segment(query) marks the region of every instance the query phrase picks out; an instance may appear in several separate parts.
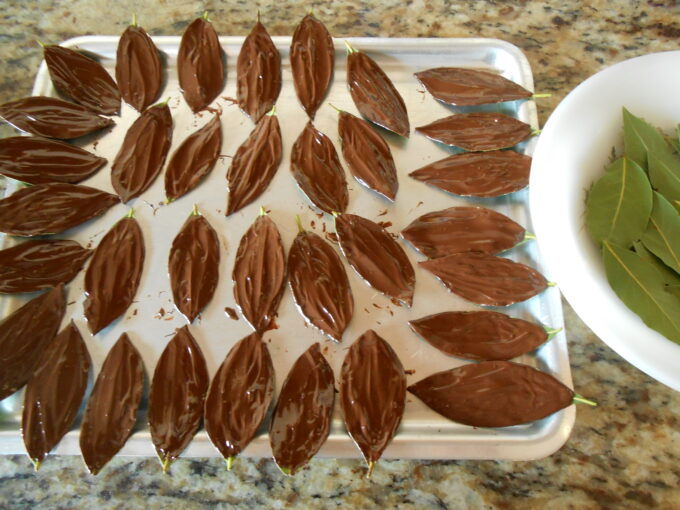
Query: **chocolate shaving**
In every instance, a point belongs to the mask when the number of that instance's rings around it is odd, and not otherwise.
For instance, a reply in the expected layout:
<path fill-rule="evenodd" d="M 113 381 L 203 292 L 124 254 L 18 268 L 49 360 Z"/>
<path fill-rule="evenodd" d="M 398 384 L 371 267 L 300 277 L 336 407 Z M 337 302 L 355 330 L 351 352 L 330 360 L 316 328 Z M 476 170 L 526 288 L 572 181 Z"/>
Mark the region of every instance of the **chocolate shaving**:
<path fill-rule="evenodd" d="M 135 25 L 127 28 L 120 37 L 117 49 L 116 60 L 116 78 L 123 100 L 137 110 L 141 112 L 158 99 L 162 86 L 162 65 L 158 49 L 143 28 Z"/>

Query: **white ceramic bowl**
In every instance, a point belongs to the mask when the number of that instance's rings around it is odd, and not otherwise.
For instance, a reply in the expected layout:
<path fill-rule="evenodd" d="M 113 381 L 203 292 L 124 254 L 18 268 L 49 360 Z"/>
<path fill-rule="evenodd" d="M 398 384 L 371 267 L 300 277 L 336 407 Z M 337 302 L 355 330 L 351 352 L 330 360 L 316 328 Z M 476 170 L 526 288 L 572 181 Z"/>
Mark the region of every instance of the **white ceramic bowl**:
<path fill-rule="evenodd" d="M 602 175 L 614 145 L 620 153 L 623 144 L 622 125 L 622 106 L 663 130 L 672 130 L 680 121 L 680 51 L 672 51 L 634 58 L 609 67 L 586 80 L 572 91 L 557 107 L 547 122 L 539 138 L 533 157 L 530 185 L 530 204 L 532 219 L 540 247 L 550 273 L 575 311 L 598 336 L 625 359 L 646 373 L 680 392 L 680 346 L 646 326 L 639 317 L 627 308 L 608 285 L 599 249 L 589 237 L 584 225 L 585 193 L 595 179 Z"/>

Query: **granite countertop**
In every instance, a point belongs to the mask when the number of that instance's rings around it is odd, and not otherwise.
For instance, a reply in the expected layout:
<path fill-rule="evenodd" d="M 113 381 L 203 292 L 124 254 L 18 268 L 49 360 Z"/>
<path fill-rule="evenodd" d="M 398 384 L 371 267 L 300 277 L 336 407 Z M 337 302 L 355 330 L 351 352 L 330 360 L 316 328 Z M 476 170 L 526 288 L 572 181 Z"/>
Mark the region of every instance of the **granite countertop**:
<path fill-rule="evenodd" d="M 533 462 L 381 460 L 371 480 L 363 478 L 364 467 L 360 460 L 317 459 L 295 477 L 283 477 L 270 459 L 240 459 L 232 472 L 227 472 L 221 459 L 179 459 L 168 476 L 161 475 L 156 459 L 115 458 L 98 478 L 88 476 L 79 457 L 50 458 L 36 475 L 27 456 L 0 456 L 0 508 L 207 508 L 388 508 L 552 508 L 680 508 L 680 395 L 638 371 L 602 343 L 580 320 L 565 301 L 565 318 L 575 390 L 599 401 L 599 408 L 578 407 L 575 430 L 563 448 L 548 458 Z M 306 2 L 282 1 L 258 6 L 271 35 L 289 35 L 310 6 L 335 36 L 365 36 L 492 37 L 509 41 L 524 50 L 533 68 L 536 91 L 553 95 L 538 103 L 541 125 L 570 90 L 598 70 L 625 59 L 652 52 L 677 49 L 680 38 L 680 7 L 673 1 L 594 0 L 588 4 L 572 1 L 410 0 Z M 4 54 L 0 66 L 0 103 L 28 95 L 42 55 L 37 40 L 52 43 L 83 34 L 120 34 L 129 23 L 133 3 L 86 0 L 59 2 L 54 0 L 4 1 L 0 39 Z M 254 21 L 257 7 L 245 1 L 199 3 L 176 0 L 159 0 L 137 10 L 137 16 L 151 34 L 180 35 L 189 21 L 207 9 L 219 34 L 245 35 Z M 13 130 L 1 125 L 0 136 L 9 136 Z"/>

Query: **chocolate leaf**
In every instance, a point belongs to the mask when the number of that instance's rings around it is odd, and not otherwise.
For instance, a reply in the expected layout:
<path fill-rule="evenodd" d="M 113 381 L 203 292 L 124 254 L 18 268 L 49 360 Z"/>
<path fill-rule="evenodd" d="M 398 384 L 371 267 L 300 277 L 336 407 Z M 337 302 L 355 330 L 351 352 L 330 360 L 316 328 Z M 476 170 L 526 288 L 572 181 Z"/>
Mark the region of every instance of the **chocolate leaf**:
<path fill-rule="evenodd" d="M 80 271 L 85 261 L 92 254 L 91 250 L 83 248 L 76 242 L 67 240 L 30 240 L 17 245 L 0 251 L 0 293 L 32 292 L 46 288 L 53 287 L 60 283 L 69 283 Z"/>
<path fill-rule="evenodd" d="M 203 216 L 194 214 L 187 219 L 182 228 L 173 241 L 169 256 L 168 269 L 174 301 L 178 309 L 187 319 L 191 323 L 211 300 L 217 286 L 219 274 L 220 249 L 219 240 L 216 232 Z"/>
<path fill-rule="evenodd" d="M 506 361 L 488 361 L 475 364 L 469 364 L 457 368 L 436 373 L 408 387 L 408 391 L 422 400 L 425 404 L 444 417 L 462 424 L 479 427 L 503 427 L 517 425 L 541 419 L 569 406 L 573 402 L 574 392 L 552 376 L 528 366 Z"/>
<path fill-rule="evenodd" d="M 410 130 L 408 116 L 405 104 L 401 96 L 391 81 L 377 63 L 365 53 L 351 49 L 347 57 L 347 82 L 350 93 L 358 111 L 370 121 L 397 134 L 408 138 Z"/>
<path fill-rule="evenodd" d="M 131 434 L 136 421 L 137 413 L 143 392 L 144 384 L 144 366 L 142 357 L 124 332 L 106 356 L 89 399 L 80 430 L 80 447 L 84 461 L 91 473 L 95 476 L 123 446 Z"/>
<path fill-rule="evenodd" d="M 78 147 L 61 141 L 38 137 L 17 136 L 0 139 L 0 174 L 31 184 L 44 184 L 54 182 L 78 183 L 94 174 L 107 160 Z"/>
<path fill-rule="evenodd" d="M 248 137 L 239 147 L 233 157 L 227 176 L 229 193 L 226 216 L 230 215 L 256 200 L 265 190 L 273 178 L 281 162 L 282 156 L 282 144 L 281 133 L 278 120 L 275 115 L 267 115 L 260 120 Z"/>
<path fill-rule="evenodd" d="M 302 191 L 316 206 L 327 213 L 342 212 L 346 210 L 349 198 L 344 172 L 333 144 L 329 138 L 314 127 L 310 120 L 293 145 L 291 153 L 291 171 Z"/>
<path fill-rule="evenodd" d="M 45 45 L 44 50 L 44 57 L 52 82 L 58 90 L 93 112 L 109 115 L 116 114 L 120 111 L 121 96 L 117 86 L 113 79 L 100 63 L 74 50 L 56 45 Z"/>
<path fill-rule="evenodd" d="M 204 400 L 208 389 L 209 379 L 206 362 L 199 346 L 189 331 L 188 326 L 183 326 L 175 335 L 165 348 L 156 366 L 150 388 L 148 415 L 151 437 L 164 471 L 167 472 L 171 462 L 175 460 L 187 446 L 198 429 L 203 412 Z"/>
<path fill-rule="evenodd" d="M 219 118 L 216 114 L 213 119 L 201 128 L 188 136 L 174 152 L 167 166 L 165 176 L 165 192 L 169 201 L 175 200 L 195 188 L 199 183 L 213 168 L 217 163 L 222 143 L 222 132 Z"/>
<path fill-rule="evenodd" d="M 221 365 L 211 383 L 205 403 L 205 428 L 212 442 L 227 460 L 239 454 L 250 442 L 263 422 L 272 399 L 275 383 L 274 369 L 268 348 L 257 333 L 252 333 L 234 345 Z"/>
<path fill-rule="evenodd" d="M 36 369 L 41 354 L 57 333 L 65 311 L 66 303 L 63 284 L 59 284 L 54 288 L 28 302 L 2 319 L 0 325 L 0 402 L 26 384 Z"/>
<path fill-rule="evenodd" d="M 333 76 L 335 56 L 333 41 L 324 24 L 315 18 L 312 14 L 307 14 L 297 26 L 291 41 L 290 54 L 290 61 L 294 84 L 297 96 L 309 118 L 313 120 L 316 112 L 324 98 L 330 85 Z"/>
<path fill-rule="evenodd" d="M 24 236 L 46 235 L 59 233 L 76 226 L 104 213 L 108 209 L 120 201 L 117 196 L 86 186 L 63 183 L 50 183 L 37 185 L 20 189 L 8 197 L 0 200 L 0 231 L 11 235 Z"/>
<path fill-rule="evenodd" d="M 430 184 L 450 193 L 464 196 L 485 197 L 496 197 L 521 190 L 528 185 L 531 163 L 531 157 L 509 150 L 478 153 L 462 153 L 453 155 L 425 166 L 410 173 L 409 176 L 417 180 Z"/>
<path fill-rule="evenodd" d="M 173 124 L 171 114 L 167 104 L 163 103 L 146 109 L 135 121 L 127 132 L 121 147 L 113 163 L 111 170 L 112 185 L 124 203 L 142 194 L 153 182 L 161 171 L 171 143 Z"/>
<path fill-rule="evenodd" d="M 547 283 L 543 276 L 531 267 L 503 258 L 476 252 L 466 252 L 420 262 L 419 264 L 440 279 L 449 290 L 467 300 L 477 304 L 493 306 L 505 306 L 529 299 L 546 289 Z"/>
<path fill-rule="evenodd" d="M 296 305 L 308 322 L 333 340 L 340 342 L 344 332 L 353 315 L 354 303 L 351 288 L 342 261 L 333 248 L 314 232 L 302 231 L 296 237 L 289 251 L 288 262 L 290 285 Z"/>
<path fill-rule="evenodd" d="M 357 445 L 371 469 L 374 462 L 378 460 L 394 436 L 401 422 L 404 411 L 406 395 L 406 376 L 400 360 L 389 344 L 372 330 L 368 330 L 351 345 L 344 360 L 342 367 L 340 389 L 340 399 L 347 431 Z"/>
<path fill-rule="evenodd" d="M 265 27 L 258 21 L 244 41 L 237 59 L 237 97 L 240 108 L 257 124 L 266 112 L 270 112 L 279 95 L 282 83 L 281 70 L 281 58 Z"/>
<path fill-rule="evenodd" d="M 123 100 L 137 110 L 141 112 L 158 99 L 162 86 L 162 66 L 159 52 L 154 43 L 142 27 L 135 25 L 127 28 L 120 37 L 117 49 L 115 70 L 116 78 Z"/>
<path fill-rule="evenodd" d="M 225 73 L 223 61 L 223 52 L 220 45 L 217 34 L 212 24 L 206 18 L 198 18 L 189 25 L 182 36 L 177 58 L 179 84 L 185 99 L 194 113 L 206 108 L 218 95 L 222 90 L 225 78 Z"/>
<path fill-rule="evenodd" d="M 633 161 L 645 170 L 649 170 L 648 161 L 648 155 L 652 153 L 660 154 L 663 153 L 671 153 L 670 148 L 660 132 L 654 127 L 641 118 L 637 117 L 625 108 L 623 108 L 624 151 L 627 158 Z"/>
<path fill-rule="evenodd" d="M 648 225 L 642 236 L 642 243 L 668 266 L 680 274 L 680 228 L 680 215 L 676 209 L 659 193 L 653 191 L 653 206 Z"/>
<path fill-rule="evenodd" d="M 81 403 L 87 386 L 90 364 L 87 348 L 79 331 L 72 320 L 43 351 L 37 368 L 27 385 L 22 416 L 21 431 L 28 455 L 37 470 L 45 456 L 56 446 L 72 425 Z"/>
<path fill-rule="evenodd" d="M 443 118 L 421 127 L 417 127 L 416 131 L 437 142 L 471 151 L 488 151 L 511 147 L 531 136 L 531 126 L 510 116 L 493 112 L 475 112 L 473 113 L 460 113 Z"/>
<path fill-rule="evenodd" d="M 335 395 L 333 371 L 321 352 L 319 343 L 315 343 L 300 356 L 294 364 L 282 386 L 272 417 L 269 433 L 272 452 L 275 461 L 284 473 L 293 475 L 317 453 L 327 438 L 330 430 Z"/>
<path fill-rule="evenodd" d="M 412 305 L 415 282 L 415 272 L 409 260 L 402 247 L 394 240 L 390 234 L 377 224 L 360 216 L 349 214 L 343 214 L 335 218 L 335 224 L 340 246 L 349 263 L 366 282 L 377 290 L 401 302 L 408 307 Z"/>
<path fill-rule="evenodd" d="M 273 221 L 267 216 L 260 215 L 246 232 L 241 239 L 235 258 L 232 276 L 234 287 L 234 298 L 247 322 L 259 333 L 266 331 L 272 324 L 283 293 L 286 276 L 286 262 L 284 250 L 279 232 Z"/>
<path fill-rule="evenodd" d="M 102 117 L 79 105 L 51 97 L 39 96 L 32 96 L 0 105 L 0 117 L 17 129 L 35 135 L 60 139 L 70 139 L 83 136 L 113 125 L 114 121 L 109 118 Z"/>
<path fill-rule="evenodd" d="M 407 240 L 420 252 L 430 258 L 435 258 L 457 253 L 472 251 L 493 254 L 510 249 L 525 238 L 525 229 L 521 226 L 506 216 L 491 209 L 480 207 L 452 207 L 446 209 L 425 214 L 416 219 L 402 231 L 402 237 Z"/>
<path fill-rule="evenodd" d="M 350 170 L 356 179 L 364 186 L 375 191 L 391 201 L 395 200 L 398 187 L 398 180 L 395 166 L 389 146 L 383 139 L 366 121 L 341 110 L 339 114 L 338 129 L 342 144 L 342 152 Z"/>
<path fill-rule="evenodd" d="M 471 312 L 444 312 L 409 321 L 410 327 L 419 335 L 436 348 L 448 355 L 476 361 L 487 360 L 508 360 L 534 350 L 549 339 L 548 333 L 539 325 L 517 318 L 510 317 L 502 313 L 491 311 L 475 311 Z"/>
<path fill-rule="evenodd" d="M 86 299 L 83 304 L 84 312 L 90 331 L 96 334 L 125 312 L 134 299 L 140 282 L 145 256 L 144 243 L 140 226 L 134 218 L 128 217 L 118 221 L 102 239 L 95 250 L 85 275 L 84 288 Z"/>

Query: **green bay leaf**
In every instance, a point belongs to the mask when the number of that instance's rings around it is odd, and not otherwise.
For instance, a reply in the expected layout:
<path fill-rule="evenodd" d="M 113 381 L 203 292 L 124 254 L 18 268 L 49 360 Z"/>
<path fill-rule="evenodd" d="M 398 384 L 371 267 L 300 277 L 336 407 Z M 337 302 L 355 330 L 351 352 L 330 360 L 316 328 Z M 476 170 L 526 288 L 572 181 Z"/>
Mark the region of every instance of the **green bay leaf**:
<path fill-rule="evenodd" d="M 641 318 L 645 324 L 675 342 L 680 344 L 680 303 L 674 295 L 667 291 L 665 283 L 655 268 L 648 262 L 635 253 L 625 248 L 604 240 L 603 245 L 603 256 L 606 275 L 611 287 L 624 304 Z"/>
<path fill-rule="evenodd" d="M 668 266 L 680 274 L 680 215 L 674 207 L 659 193 L 653 191 L 653 206 L 649 221 L 648 227 L 643 234 L 641 240 L 645 247 L 657 256 Z"/>
<path fill-rule="evenodd" d="M 624 150 L 625 156 L 633 160 L 644 169 L 648 170 L 648 162 L 647 153 L 669 151 L 671 150 L 660 131 L 643 119 L 634 115 L 624 107 L 623 110 Z"/>
<path fill-rule="evenodd" d="M 625 247 L 630 247 L 634 241 L 638 240 L 646 228 L 652 208 L 652 190 L 648 179 L 641 167 L 631 160 L 625 157 L 617 160 L 610 165 L 603 176 L 594 183 L 587 197 L 585 222 L 587 230 L 595 241 L 600 242 L 607 240 Z"/>
<path fill-rule="evenodd" d="M 671 269 L 665 264 L 655 255 L 645 247 L 641 241 L 634 241 L 633 246 L 634 250 L 641 258 L 650 263 L 656 268 L 665 283 L 669 285 L 680 284 L 680 275 Z"/>
<path fill-rule="evenodd" d="M 653 187 L 667 199 L 670 201 L 680 200 L 680 159 L 670 152 L 662 151 L 648 154 L 649 174 L 650 181 Z"/>

